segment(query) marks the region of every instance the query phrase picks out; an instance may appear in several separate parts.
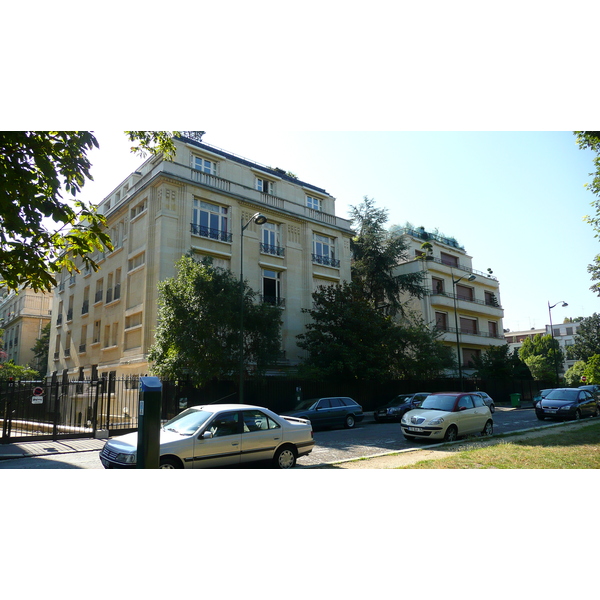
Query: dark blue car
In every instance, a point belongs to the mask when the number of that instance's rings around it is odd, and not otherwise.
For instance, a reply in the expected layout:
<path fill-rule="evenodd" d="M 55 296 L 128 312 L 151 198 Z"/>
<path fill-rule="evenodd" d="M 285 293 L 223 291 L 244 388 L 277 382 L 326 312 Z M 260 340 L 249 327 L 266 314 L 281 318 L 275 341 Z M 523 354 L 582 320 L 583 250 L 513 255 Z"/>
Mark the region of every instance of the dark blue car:
<path fill-rule="evenodd" d="M 290 416 L 309 419 L 314 429 L 315 428 L 340 427 L 353 428 L 356 423 L 362 421 L 364 417 L 362 407 L 352 399 L 348 397 L 328 397 L 324 398 L 316 398 L 305 400 L 297 404 L 291 412 L 286 412 L 284 416 Z"/>
<path fill-rule="evenodd" d="M 598 417 L 600 413 L 600 409 L 598 401 L 592 395 L 590 391 L 574 388 L 558 388 L 552 390 L 535 405 L 536 416 L 540 420 L 547 418 L 564 420 L 569 419 L 579 419 L 586 416 Z"/>

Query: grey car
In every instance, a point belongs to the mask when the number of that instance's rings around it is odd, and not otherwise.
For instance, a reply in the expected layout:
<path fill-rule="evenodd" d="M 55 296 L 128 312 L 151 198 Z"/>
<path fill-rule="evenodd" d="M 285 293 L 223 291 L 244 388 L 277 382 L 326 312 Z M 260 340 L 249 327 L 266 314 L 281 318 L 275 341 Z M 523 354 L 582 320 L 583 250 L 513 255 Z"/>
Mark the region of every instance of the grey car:
<path fill-rule="evenodd" d="M 363 421 L 364 416 L 362 407 L 351 398 L 347 397 L 324 397 L 305 400 L 297 404 L 292 411 L 286 411 L 285 415 L 309 420 L 314 428 L 340 427 L 353 428 L 357 422 Z"/>

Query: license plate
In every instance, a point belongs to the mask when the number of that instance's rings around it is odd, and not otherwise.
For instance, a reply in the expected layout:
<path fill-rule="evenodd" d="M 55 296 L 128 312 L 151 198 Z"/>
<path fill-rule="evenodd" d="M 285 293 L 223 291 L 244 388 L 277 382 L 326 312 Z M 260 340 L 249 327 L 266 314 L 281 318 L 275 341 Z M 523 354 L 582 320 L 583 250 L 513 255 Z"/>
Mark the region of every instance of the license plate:
<path fill-rule="evenodd" d="M 408 430 L 414 432 L 423 432 L 424 430 L 424 429 L 417 427 L 408 427 Z"/>
<path fill-rule="evenodd" d="M 544 409 L 544 413 L 555 413 L 556 411 L 557 410 L 549 409 Z"/>

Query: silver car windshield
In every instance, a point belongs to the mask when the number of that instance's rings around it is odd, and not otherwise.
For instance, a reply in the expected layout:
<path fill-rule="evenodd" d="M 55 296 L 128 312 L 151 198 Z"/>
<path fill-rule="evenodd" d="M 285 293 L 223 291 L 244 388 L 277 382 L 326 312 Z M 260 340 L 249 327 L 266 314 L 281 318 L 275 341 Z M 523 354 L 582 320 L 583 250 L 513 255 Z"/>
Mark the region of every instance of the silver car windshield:
<path fill-rule="evenodd" d="M 421 404 L 420 409 L 428 409 L 439 410 L 449 412 L 453 411 L 456 400 L 456 396 L 438 395 L 431 395 L 426 398 Z"/>
<path fill-rule="evenodd" d="M 185 435 L 190 435 L 196 432 L 198 428 L 204 424 L 214 413 L 202 410 L 192 409 L 187 409 L 166 423 L 163 427 L 166 430 L 171 431 Z"/>

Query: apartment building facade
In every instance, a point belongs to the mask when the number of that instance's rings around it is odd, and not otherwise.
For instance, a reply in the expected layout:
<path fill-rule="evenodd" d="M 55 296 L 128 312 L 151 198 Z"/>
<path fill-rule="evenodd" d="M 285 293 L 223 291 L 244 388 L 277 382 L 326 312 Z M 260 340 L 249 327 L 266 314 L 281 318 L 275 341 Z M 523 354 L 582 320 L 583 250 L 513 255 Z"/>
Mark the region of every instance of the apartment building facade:
<path fill-rule="evenodd" d="M 429 293 L 420 300 L 413 298 L 408 306 L 423 318 L 424 322 L 441 332 L 440 342 L 455 348 L 464 375 L 472 374 L 469 364 L 475 356 L 480 356 L 487 348 L 505 344 L 502 321 L 504 314 L 500 301 L 499 282 L 490 272 L 486 273 L 472 269 L 472 258 L 456 240 L 421 228 L 404 227 L 401 231 L 408 247 L 408 260 L 397 267 L 397 273 L 421 271 L 424 275 L 424 283 Z"/>
<path fill-rule="evenodd" d="M 241 267 L 245 279 L 263 301 L 276 303 L 283 308 L 281 368 L 297 364 L 301 357 L 295 337 L 304 330 L 306 318 L 301 309 L 311 307 L 313 291 L 320 285 L 328 285 L 350 279 L 350 221 L 335 216 L 335 198 L 323 189 L 304 182 L 283 170 L 270 168 L 193 139 L 183 137 L 175 140 L 177 152 L 173 161 L 164 160 L 162 156 L 149 158 L 100 203 L 99 210 L 105 217 L 115 250 L 96 257 L 100 265 L 100 271 L 62 275 L 55 292 L 49 359 L 49 372 L 67 370 L 70 375 L 85 378 L 95 375 L 133 376 L 149 372 L 147 355 L 153 342 L 157 318 L 157 283 L 175 275 L 175 261 L 191 250 L 198 258 L 211 257 L 215 266 L 226 268 L 239 276 Z M 258 226 L 251 217 L 259 211 L 268 221 Z"/>
<path fill-rule="evenodd" d="M 32 349 L 42 334 L 42 330 L 51 319 L 52 301 L 52 295 L 48 293 L 38 292 L 25 287 L 17 292 L 4 290 L 0 292 L 0 329 L 4 329 L 3 340 L 3 350 L 6 355 L 0 355 L 0 363 L 12 360 L 16 365 L 29 366 L 39 371 L 43 376 L 46 372 L 46 365 L 38 364 Z"/>

